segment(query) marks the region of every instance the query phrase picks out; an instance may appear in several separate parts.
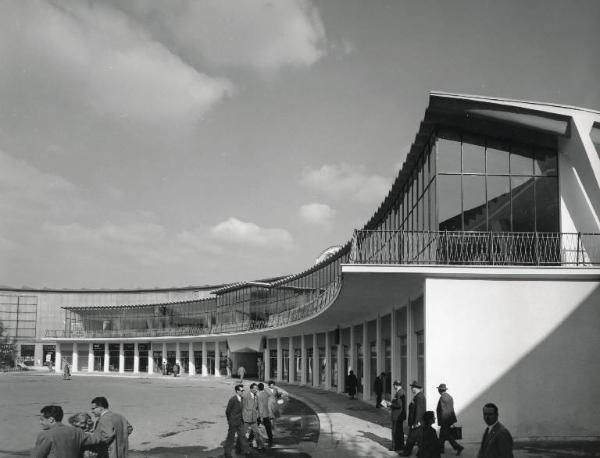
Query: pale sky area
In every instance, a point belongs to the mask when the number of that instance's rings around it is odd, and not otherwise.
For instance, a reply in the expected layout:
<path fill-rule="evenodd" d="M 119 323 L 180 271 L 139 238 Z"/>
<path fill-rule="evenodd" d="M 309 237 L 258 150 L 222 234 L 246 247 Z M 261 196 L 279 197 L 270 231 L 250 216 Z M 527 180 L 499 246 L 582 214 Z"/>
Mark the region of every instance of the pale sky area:
<path fill-rule="evenodd" d="M 325 247 L 345 243 L 372 216 L 399 170 L 423 116 L 431 90 L 533 100 L 600 109 L 600 1 L 537 0 L 416 1 L 386 0 L 130 0 L 124 1 L 0 0 L 0 286 L 43 288 L 143 288 L 215 284 L 297 273 L 309 267 Z"/>

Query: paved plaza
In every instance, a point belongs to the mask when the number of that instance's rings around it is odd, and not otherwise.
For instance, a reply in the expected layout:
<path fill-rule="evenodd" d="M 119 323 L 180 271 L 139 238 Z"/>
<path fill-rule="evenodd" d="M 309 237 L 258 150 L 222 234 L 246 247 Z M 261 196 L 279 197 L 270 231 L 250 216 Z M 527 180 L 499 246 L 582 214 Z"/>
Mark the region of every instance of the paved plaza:
<path fill-rule="evenodd" d="M 129 440 L 132 458 L 223 457 L 222 445 L 227 429 L 223 412 L 236 380 L 211 377 L 160 377 L 105 376 L 77 374 L 70 381 L 63 381 L 61 375 L 44 373 L 0 374 L 0 458 L 27 456 L 39 430 L 38 412 L 45 404 L 59 404 L 64 408 L 66 418 L 74 413 L 88 410 L 91 399 L 99 395 L 107 396 L 112 410 L 125 415 L 134 426 L 134 432 Z M 276 422 L 275 447 L 255 455 L 271 457 L 391 457 L 398 455 L 390 450 L 389 410 L 374 408 L 371 404 L 350 400 L 346 396 L 322 390 L 285 384 L 281 387 L 290 394 L 282 416 Z M 517 443 L 515 458 L 600 456 L 599 444 L 595 442 L 536 443 Z M 476 457 L 478 443 L 462 443 L 466 447 L 462 457 Z M 448 447 L 447 457 L 452 456 Z"/>

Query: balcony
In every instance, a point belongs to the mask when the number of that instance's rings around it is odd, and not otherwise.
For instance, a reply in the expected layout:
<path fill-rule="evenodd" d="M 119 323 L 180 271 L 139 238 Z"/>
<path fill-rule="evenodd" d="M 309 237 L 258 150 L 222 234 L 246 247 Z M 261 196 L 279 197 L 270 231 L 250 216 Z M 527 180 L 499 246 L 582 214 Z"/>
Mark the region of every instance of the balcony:
<path fill-rule="evenodd" d="M 592 233 L 471 232 L 461 232 L 358 230 L 354 234 L 352 242 L 349 263 L 354 264 L 414 264 L 437 265 L 487 265 L 510 266 L 600 266 L 600 234 Z"/>

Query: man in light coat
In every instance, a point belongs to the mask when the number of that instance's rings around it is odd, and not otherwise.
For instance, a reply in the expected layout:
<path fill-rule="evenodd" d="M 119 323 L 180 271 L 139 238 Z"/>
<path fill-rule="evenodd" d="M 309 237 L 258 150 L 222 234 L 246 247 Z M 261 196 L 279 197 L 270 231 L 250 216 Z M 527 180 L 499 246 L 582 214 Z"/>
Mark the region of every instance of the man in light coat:
<path fill-rule="evenodd" d="M 124 416 L 108 410 L 109 405 L 106 397 L 96 397 L 91 402 L 91 409 L 97 420 L 92 436 L 96 443 L 100 443 L 106 446 L 107 452 L 106 456 L 109 458 L 127 458 L 129 449 L 128 436 L 132 433 L 133 428 Z"/>
<path fill-rule="evenodd" d="M 258 384 L 258 401 L 259 417 L 261 422 L 265 427 L 267 434 L 269 448 L 273 445 L 272 423 L 274 418 L 275 395 L 270 392 L 270 390 L 265 390 L 264 384 L 262 382 Z"/>
<path fill-rule="evenodd" d="M 259 450 L 264 449 L 264 442 L 258 430 L 259 408 L 258 395 L 257 397 L 258 388 L 256 383 L 252 383 L 250 386 L 250 391 L 243 397 L 242 408 L 242 414 L 245 426 L 246 434 L 249 430 L 249 440 L 250 442 L 253 436 L 257 442 L 257 447 Z"/>
<path fill-rule="evenodd" d="M 459 456 L 463 452 L 464 447 L 457 443 L 451 433 L 451 427 L 457 422 L 457 418 L 455 412 L 453 404 L 453 398 L 447 392 L 447 387 L 445 383 L 441 383 L 437 388 L 440 395 L 436 411 L 438 424 L 440 427 L 439 437 L 440 453 L 444 453 L 445 441 L 449 441 L 451 445 L 456 452 L 456 456 Z"/>

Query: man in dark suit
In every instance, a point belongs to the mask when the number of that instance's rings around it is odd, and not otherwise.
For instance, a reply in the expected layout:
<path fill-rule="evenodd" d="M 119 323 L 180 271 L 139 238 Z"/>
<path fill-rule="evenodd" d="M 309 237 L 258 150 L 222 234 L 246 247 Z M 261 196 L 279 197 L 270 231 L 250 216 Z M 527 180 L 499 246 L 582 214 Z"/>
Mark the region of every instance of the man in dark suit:
<path fill-rule="evenodd" d="M 480 448 L 478 454 L 478 458 L 513 458 L 513 440 L 511 435 L 507 428 L 502 425 L 498 420 L 499 414 L 498 407 L 492 403 L 488 403 L 483 408 L 483 417 L 485 422 L 488 426 L 483 436 Z"/>
<path fill-rule="evenodd" d="M 239 384 L 234 387 L 235 391 L 235 395 L 230 398 L 225 411 L 228 424 L 228 431 L 224 447 L 224 454 L 226 458 L 232 457 L 232 450 L 234 445 L 236 433 L 242 453 L 247 454 L 249 453 L 249 448 L 245 436 L 245 428 L 242 413 L 243 395 L 244 389 L 242 384 Z"/>
<path fill-rule="evenodd" d="M 374 391 L 376 395 L 376 403 L 375 407 L 380 409 L 382 400 L 385 384 L 385 372 L 383 372 L 378 376 L 376 378 L 374 384 Z"/>
<path fill-rule="evenodd" d="M 34 448 L 31 452 L 30 456 L 36 458 L 58 457 L 63 458 L 77 458 L 81 455 L 82 446 L 87 443 L 92 443 L 92 439 L 85 434 L 83 430 L 62 424 L 63 412 L 62 407 L 55 405 L 49 405 L 41 409 L 40 423 L 42 430 L 37 437 Z"/>
<path fill-rule="evenodd" d="M 420 442 L 421 438 L 423 421 L 423 416 L 426 410 L 426 402 L 425 397 L 422 391 L 422 386 L 418 381 L 413 381 L 410 386 L 414 396 L 409 406 L 408 422 L 409 430 L 407 439 L 403 454 L 403 456 L 410 456 L 413 448 L 415 444 Z"/>
<path fill-rule="evenodd" d="M 445 441 L 449 441 L 451 445 L 456 452 L 456 456 L 459 456 L 463 452 L 464 447 L 457 443 L 451 434 L 451 426 L 457 422 L 457 418 L 455 412 L 453 404 L 453 398 L 447 392 L 447 387 L 445 383 L 441 383 L 437 388 L 440 395 L 436 411 L 438 424 L 440 427 L 439 437 L 440 453 L 444 453 Z"/>
<path fill-rule="evenodd" d="M 394 396 L 391 403 L 392 439 L 392 450 L 399 452 L 403 450 L 404 446 L 404 435 L 403 424 L 406 417 L 406 395 L 402 387 L 402 384 L 400 380 L 396 380 L 393 382 Z"/>
<path fill-rule="evenodd" d="M 91 410 L 98 419 L 95 426 L 92 436 L 94 439 L 95 443 L 100 443 L 106 446 L 106 456 L 109 458 L 127 458 L 129 445 L 128 440 L 128 436 L 132 433 L 133 428 L 124 416 L 108 410 L 109 405 L 106 397 L 96 397 L 91 402 Z"/>

